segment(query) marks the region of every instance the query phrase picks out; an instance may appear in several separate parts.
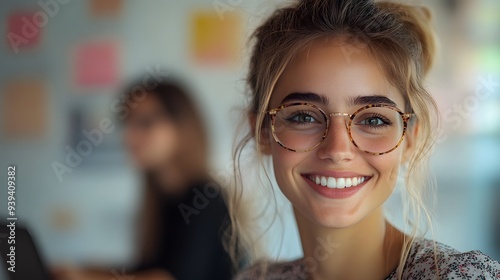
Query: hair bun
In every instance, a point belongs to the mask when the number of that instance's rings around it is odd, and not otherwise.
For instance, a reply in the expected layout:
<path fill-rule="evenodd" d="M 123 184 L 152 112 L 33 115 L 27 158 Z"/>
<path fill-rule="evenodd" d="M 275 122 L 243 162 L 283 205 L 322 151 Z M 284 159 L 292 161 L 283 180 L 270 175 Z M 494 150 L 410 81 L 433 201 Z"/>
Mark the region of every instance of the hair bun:
<path fill-rule="evenodd" d="M 435 59 L 436 49 L 437 49 L 435 36 L 432 25 L 432 14 L 429 8 L 422 6 L 414 6 L 405 4 L 390 2 L 378 2 L 379 9 L 385 12 L 388 12 L 396 16 L 403 25 L 406 30 L 415 36 L 408 36 L 416 42 L 412 42 L 413 48 L 412 52 L 421 65 L 421 69 L 424 75 L 428 73 L 432 66 Z"/>

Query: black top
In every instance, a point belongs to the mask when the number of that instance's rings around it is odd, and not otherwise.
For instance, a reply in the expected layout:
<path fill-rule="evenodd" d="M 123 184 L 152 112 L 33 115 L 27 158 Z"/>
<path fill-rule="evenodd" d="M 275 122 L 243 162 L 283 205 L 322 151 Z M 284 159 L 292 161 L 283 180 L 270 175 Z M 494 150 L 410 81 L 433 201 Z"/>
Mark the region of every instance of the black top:
<path fill-rule="evenodd" d="M 229 223 L 228 211 L 220 189 L 213 183 L 197 183 L 183 195 L 175 198 L 169 197 L 162 197 L 163 202 L 161 206 L 163 210 L 160 219 L 162 223 L 158 227 L 161 232 L 159 246 L 153 262 L 141 264 L 137 271 L 162 268 L 166 270 L 179 280 L 204 279 L 231 279 L 232 275 L 231 261 L 223 246 L 222 239 L 223 232 Z"/>

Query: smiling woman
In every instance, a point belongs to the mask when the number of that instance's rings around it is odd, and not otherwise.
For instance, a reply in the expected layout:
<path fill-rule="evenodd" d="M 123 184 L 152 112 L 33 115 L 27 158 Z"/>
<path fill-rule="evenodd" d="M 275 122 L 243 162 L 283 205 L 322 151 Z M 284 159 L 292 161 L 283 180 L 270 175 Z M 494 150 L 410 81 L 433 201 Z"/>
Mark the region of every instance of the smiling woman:
<path fill-rule="evenodd" d="M 430 12 L 427 8 L 387 2 L 361 1 L 304 0 L 278 10 L 256 30 L 248 80 L 252 98 L 248 114 L 251 130 L 235 150 L 235 162 L 239 159 L 244 146 L 254 139 L 261 164 L 265 156 L 270 157 L 279 188 L 292 204 L 305 258 L 285 263 L 260 262 L 240 275 L 236 279 L 396 279 L 472 278 L 491 279 L 499 276 L 500 263 L 477 251 L 461 253 L 451 248 L 418 235 L 420 217 L 429 217 L 421 198 L 425 188 L 428 156 L 433 143 L 437 112 L 434 100 L 423 86 L 424 79 L 432 64 L 435 47 L 430 21 Z M 383 205 L 394 190 L 398 177 L 404 177 L 409 200 L 405 202 L 408 217 L 415 217 L 409 224 L 412 231 L 404 232 L 389 223 L 383 215 Z M 239 217 L 242 190 L 237 188 L 230 205 L 235 245 L 252 247 L 252 240 Z M 241 183 L 241 171 L 236 178 Z"/>

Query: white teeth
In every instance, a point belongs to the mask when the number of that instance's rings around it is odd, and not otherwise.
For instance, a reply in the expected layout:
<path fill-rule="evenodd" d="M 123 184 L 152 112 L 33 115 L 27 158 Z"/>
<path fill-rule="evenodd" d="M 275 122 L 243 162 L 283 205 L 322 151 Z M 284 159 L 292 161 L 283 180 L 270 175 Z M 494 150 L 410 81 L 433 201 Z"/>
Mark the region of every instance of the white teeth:
<path fill-rule="evenodd" d="M 344 188 L 346 187 L 346 183 L 344 178 L 338 178 L 337 181 L 337 188 Z"/>
<path fill-rule="evenodd" d="M 308 178 L 317 184 L 323 186 L 330 188 L 345 188 L 354 187 L 364 182 L 365 181 L 365 177 L 361 176 L 362 177 L 343 178 L 339 178 L 320 176 L 312 175 Z"/>
<path fill-rule="evenodd" d="M 327 187 L 330 188 L 336 188 L 336 182 L 335 178 L 331 177 L 328 177 L 327 183 Z"/>
<path fill-rule="evenodd" d="M 327 185 L 327 181 L 326 177 L 321 177 L 321 184 L 322 186 L 326 186 Z"/>
<path fill-rule="evenodd" d="M 346 187 L 351 187 L 353 185 L 352 180 L 351 178 L 347 178 L 346 181 Z"/>

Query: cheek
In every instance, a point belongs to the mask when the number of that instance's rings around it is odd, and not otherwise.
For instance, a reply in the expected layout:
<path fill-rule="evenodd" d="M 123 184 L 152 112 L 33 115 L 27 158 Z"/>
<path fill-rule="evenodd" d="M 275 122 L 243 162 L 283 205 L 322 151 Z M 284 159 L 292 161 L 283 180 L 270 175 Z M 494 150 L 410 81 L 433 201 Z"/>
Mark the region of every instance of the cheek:
<path fill-rule="evenodd" d="M 372 167 L 376 171 L 378 176 L 377 181 L 378 181 L 378 185 L 385 186 L 391 191 L 393 190 L 396 184 L 399 173 L 399 171 L 402 161 L 402 153 L 394 151 L 391 153 L 379 156 L 372 156 L 366 160 Z"/>
<path fill-rule="evenodd" d="M 142 133 L 137 133 L 137 132 L 130 129 L 126 129 L 124 133 L 124 139 L 126 147 L 128 151 L 129 152 L 133 154 L 137 154 L 141 152 L 143 149 L 142 147 L 144 144 L 146 136 Z"/>
<path fill-rule="evenodd" d="M 170 129 L 165 128 L 161 127 L 156 128 L 158 129 L 153 130 L 149 137 L 148 142 L 147 148 L 150 153 L 154 156 L 159 157 L 170 157 L 172 153 L 176 150 L 178 142 L 177 139 L 178 138 L 176 133 Z"/>
<path fill-rule="evenodd" d="M 305 153 L 299 153 L 290 151 L 283 148 L 277 144 L 271 144 L 271 154 L 273 162 L 274 173 L 278 184 L 282 191 L 286 194 L 287 190 L 293 186 L 295 181 L 293 177 L 293 172 L 295 167 L 299 165 L 304 159 Z"/>
<path fill-rule="evenodd" d="M 130 129 L 125 129 L 123 134 L 124 140 L 125 145 L 128 150 L 131 150 L 135 144 L 134 144 L 136 136 L 135 138 L 134 134 L 133 134 Z"/>

